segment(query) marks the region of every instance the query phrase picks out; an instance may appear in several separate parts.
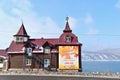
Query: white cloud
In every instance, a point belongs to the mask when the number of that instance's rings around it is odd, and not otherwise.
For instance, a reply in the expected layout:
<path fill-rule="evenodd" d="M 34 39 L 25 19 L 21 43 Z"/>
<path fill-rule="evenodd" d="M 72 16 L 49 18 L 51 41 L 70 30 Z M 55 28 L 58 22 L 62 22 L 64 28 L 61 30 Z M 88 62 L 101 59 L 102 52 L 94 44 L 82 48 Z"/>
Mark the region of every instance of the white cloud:
<path fill-rule="evenodd" d="M 27 0 L 19 0 L 19 2 L 18 4 L 18 0 L 12 0 L 12 1 L 14 5 L 14 7 L 12 7 L 11 12 L 13 14 L 19 16 L 23 16 L 29 13 L 30 11 L 31 13 L 30 14 L 34 12 L 31 8 L 32 8 L 32 4 Z M 17 4 L 17 5 L 16 6 L 16 4 Z"/>
<path fill-rule="evenodd" d="M 94 20 L 92 16 L 90 16 L 92 15 L 88 13 L 84 19 L 83 19 L 85 24 L 87 25 L 88 30 L 86 34 L 91 34 L 89 35 L 95 34 L 99 34 L 99 31 L 97 29 L 93 28 L 93 27 L 92 23 L 93 25 L 95 21 Z M 91 27 L 91 25 L 92 25 L 92 26 Z"/>
<path fill-rule="evenodd" d="M 93 17 L 89 14 L 87 14 L 84 20 L 85 24 L 90 25 L 94 23 Z"/>
<path fill-rule="evenodd" d="M 8 47 L 13 37 L 12 35 L 16 34 L 21 25 L 22 21 L 20 20 L 22 19 L 26 29 L 29 35 L 32 37 L 40 38 L 41 37 L 59 37 L 59 34 L 53 34 L 55 33 L 59 33 L 60 29 L 61 30 L 55 22 L 49 17 L 42 17 L 38 16 L 38 14 L 33 10 L 32 9 L 33 6 L 29 0 L 0 0 L 0 25 L 1 23 L 0 30 L 0 36 L 1 34 L 0 39 L 1 39 L 0 42 L 0 48 L 4 48 Z"/>
<path fill-rule="evenodd" d="M 115 7 L 120 8 L 120 0 L 118 0 L 116 4 L 115 3 Z"/>
<path fill-rule="evenodd" d="M 37 37 L 35 38 L 44 37 L 56 37 L 54 38 L 61 36 L 59 34 L 61 30 L 55 22 L 49 17 L 42 17 L 38 19 L 37 20 L 34 16 L 31 20 L 30 19 L 28 23 L 28 21 L 24 19 L 25 23 L 26 24 L 28 24 L 26 26 L 27 30 L 29 33 L 29 34 L 33 35 L 30 37 Z M 34 19 L 34 23 L 33 21 Z"/>
<path fill-rule="evenodd" d="M 78 23 L 76 19 L 72 17 L 69 17 L 69 22 L 71 29 L 75 29 L 73 28 L 77 27 L 77 23 Z"/>

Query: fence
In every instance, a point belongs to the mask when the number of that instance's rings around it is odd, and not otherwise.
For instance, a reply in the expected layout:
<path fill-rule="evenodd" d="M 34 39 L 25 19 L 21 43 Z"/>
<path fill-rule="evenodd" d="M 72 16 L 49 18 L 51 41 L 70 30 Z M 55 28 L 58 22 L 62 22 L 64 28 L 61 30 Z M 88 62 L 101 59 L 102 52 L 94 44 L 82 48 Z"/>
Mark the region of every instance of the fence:
<path fill-rule="evenodd" d="M 26 70 L 27 71 L 19 70 L 10 70 L 12 71 L 8 71 L 6 72 L 2 71 L 1 70 L 0 75 L 25 75 L 38 76 L 66 76 L 70 77 L 68 76 L 72 77 L 70 76 L 75 77 L 92 77 L 105 78 L 115 78 L 120 79 L 120 74 L 118 73 L 105 73 L 95 72 L 97 73 L 93 72 L 89 73 L 90 72 L 54 72 L 41 70 L 37 71 L 39 70 L 32 70 L 34 71 L 30 70 L 32 71 Z"/>

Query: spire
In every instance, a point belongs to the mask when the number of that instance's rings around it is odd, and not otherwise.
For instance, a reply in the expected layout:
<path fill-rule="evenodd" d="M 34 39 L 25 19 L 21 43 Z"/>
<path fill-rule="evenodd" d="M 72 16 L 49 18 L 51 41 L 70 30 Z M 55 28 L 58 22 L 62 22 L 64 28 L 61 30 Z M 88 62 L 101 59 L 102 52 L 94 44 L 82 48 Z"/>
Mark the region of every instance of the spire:
<path fill-rule="evenodd" d="M 72 30 L 70 28 L 68 20 L 69 20 L 69 17 L 66 17 L 66 25 L 64 30 L 62 31 L 65 32 L 72 32 Z"/>
<path fill-rule="evenodd" d="M 22 24 L 19 30 L 15 36 L 29 36 L 26 31 L 24 25 L 22 21 Z"/>

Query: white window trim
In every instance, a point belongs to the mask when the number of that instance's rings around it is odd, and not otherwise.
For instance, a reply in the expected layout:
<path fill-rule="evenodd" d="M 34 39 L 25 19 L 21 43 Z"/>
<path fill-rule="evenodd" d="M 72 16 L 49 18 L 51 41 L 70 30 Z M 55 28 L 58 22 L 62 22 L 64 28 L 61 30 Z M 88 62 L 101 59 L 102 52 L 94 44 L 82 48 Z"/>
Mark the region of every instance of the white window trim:
<path fill-rule="evenodd" d="M 71 36 L 67 35 L 66 38 L 66 42 L 71 42 Z"/>
<path fill-rule="evenodd" d="M 30 59 L 26 59 L 26 66 L 31 66 L 32 64 L 32 60 Z"/>
<path fill-rule="evenodd" d="M 28 56 L 32 56 L 32 48 L 28 47 L 30 48 L 27 48 L 27 52 L 26 50 Z"/>
<path fill-rule="evenodd" d="M 50 59 L 45 59 L 44 60 L 44 68 L 48 68 L 50 64 Z M 45 61 L 47 60 L 47 62 Z"/>
<path fill-rule="evenodd" d="M 45 47 L 44 50 L 45 55 L 46 54 L 50 54 L 50 47 Z"/>

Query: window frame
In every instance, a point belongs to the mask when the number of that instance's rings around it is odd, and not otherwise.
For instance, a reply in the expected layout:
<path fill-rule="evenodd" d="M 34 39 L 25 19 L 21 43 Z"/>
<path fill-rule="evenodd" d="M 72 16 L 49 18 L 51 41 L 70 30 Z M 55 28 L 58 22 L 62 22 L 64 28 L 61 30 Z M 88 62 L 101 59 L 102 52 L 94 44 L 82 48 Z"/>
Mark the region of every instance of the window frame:
<path fill-rule="evenodd" d="M 51 51 L 49 46 L 46 46 L 44 49 L 44 53 L 46 54 L 50 54 Z"/>
<path fill-rule="evenodd" d="M 16 42 L 23 42 L 24 41 L 24 37 L 20 36 L 18 37 L 16 37 Z"/>
<path fill-rule="evenodd" d="M 66 38 L 66 42 L 71 42 L 71 36 L 67 35 Z"/>
<path fill-rule="evenodd" d="M 47 58 L 45 59 L 44 60 L 44 68 L 48 68 L 50 64 L 50 60 L 51 59 Z M 46 60 L 48 61 L 45 61 Z"/>
<path fill-rule="evenodd" d="M 26 47 L 26 52 L 28 56 L 32 56 L 32 49 L 33 48 L 29 47 L 27 49 Z"/>
<path fill-rule="evenodd" d="M 0 63 L 3 63 L 4 59 L 0 57 Z"/>
<path fill-rule="evenodd" d="M 26 59 L 26 66 L 31 66 L 32 64 L 32 59 Z"/>

